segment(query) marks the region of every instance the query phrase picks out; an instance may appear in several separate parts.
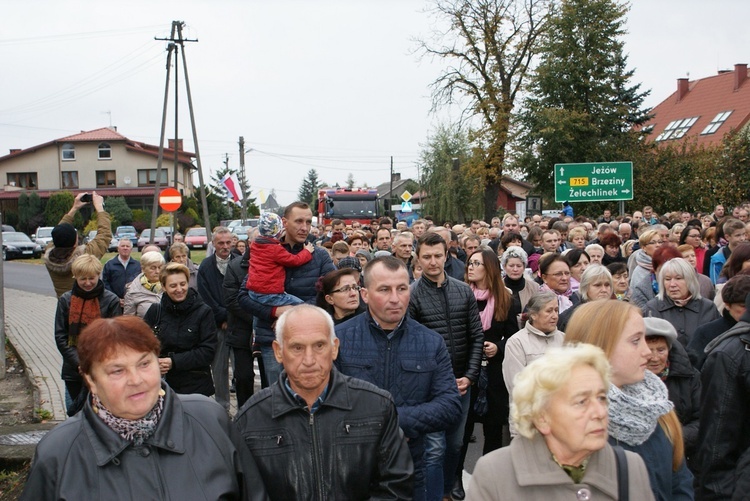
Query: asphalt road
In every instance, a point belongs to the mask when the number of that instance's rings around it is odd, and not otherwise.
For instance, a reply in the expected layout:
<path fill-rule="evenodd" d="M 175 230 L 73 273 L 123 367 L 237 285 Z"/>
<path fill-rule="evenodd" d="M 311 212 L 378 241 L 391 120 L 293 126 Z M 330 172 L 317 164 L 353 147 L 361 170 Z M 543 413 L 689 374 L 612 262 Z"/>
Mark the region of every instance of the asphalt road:
<path fill-rule="evenodd" d="M 32 293 L 55 297 L 55 294 L 50 277 L 44 265 L 40 264 L 33 264 L 11 261 L 2 261 L 3 271 L 3 283 L 5 288 L 12 289 L 17 289 Z"/>

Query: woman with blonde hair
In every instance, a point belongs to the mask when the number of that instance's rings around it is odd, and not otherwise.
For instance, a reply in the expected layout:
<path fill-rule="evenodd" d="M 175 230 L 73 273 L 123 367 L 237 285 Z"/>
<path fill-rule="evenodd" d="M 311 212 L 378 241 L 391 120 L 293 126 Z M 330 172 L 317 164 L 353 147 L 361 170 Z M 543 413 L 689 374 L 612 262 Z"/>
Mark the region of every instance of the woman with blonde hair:
<path fill-rule="evenodd" d="M 585 304 L 578 308 L 568 324 L 565 339 L 566 344 L 579 343 L 593 344 L 603 350 L 611 365 L 611 383 L 608 390 L 609 406 L 609 423 L 608 427 L 610 442 L 639 454 L 646 464 L 653 494 L 657 500 L 693 500 L 692 476 L 685 463 L 682 428 L 671 401 L 666 387 L 659 377 L 646 369 L 651 353 L 645 339 L 646 331 L 641 312 L 637 307 L 622 301 L 606 301 Z"/>
<path fill-rule="evenodd" d="M 609 365 L 602 350 L 589 344 L 552 348 L 541 358 L 531 363 L 517 376 L 511 407 L 511 415 L 518 435 L 509 446 L 492 452 L 479 459 L 473 472 L 467 499 L 498 500 L 514 500 L 523 499 L 551 501 L 573 499 L 613 500 L 618 499 L 651 500 L 653 496 L 649 488 L 647 471 L 642 459 L 634 452 L 624 452 L 616 461 L 615 457 L 624 451 L 616 450 L 607 443 Z M 618 462 L 622 459 L 629 481 L 619 483 Z"/>

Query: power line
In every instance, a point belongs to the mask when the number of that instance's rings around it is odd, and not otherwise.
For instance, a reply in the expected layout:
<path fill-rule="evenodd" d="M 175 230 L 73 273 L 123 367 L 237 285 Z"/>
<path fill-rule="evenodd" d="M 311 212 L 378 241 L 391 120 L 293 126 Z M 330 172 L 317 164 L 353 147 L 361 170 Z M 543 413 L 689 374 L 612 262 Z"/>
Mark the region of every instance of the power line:
<path fill-rule="evenodd" d="M 68 40 L 74 40 L 115 36 L 122 36 L 141 33 L 155 30 L 164 27 L 160 25 L 155 25 L 151 26 L 147 26 L 121 29 L 98 31 L 38 36 L 0 39 L 0 46 L 5 45 L 11 45 L 37 43 L 47 43 L 58 42 Z"/>

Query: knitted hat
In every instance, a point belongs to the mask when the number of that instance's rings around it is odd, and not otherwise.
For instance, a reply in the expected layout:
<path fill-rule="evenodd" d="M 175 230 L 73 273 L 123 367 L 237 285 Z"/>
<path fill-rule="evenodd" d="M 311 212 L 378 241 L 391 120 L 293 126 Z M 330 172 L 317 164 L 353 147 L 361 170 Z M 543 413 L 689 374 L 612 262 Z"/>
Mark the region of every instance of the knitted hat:
<path fill-rule="evenodd" d="M 669 321 L 655 317 L 644 317 L 644 322 L 646 330 L 646 336 L 657 336 L 664 337 L 670 349 L 677 338 L 677 333 L 674 326 Z"/>
<path fill-rule="evenodd" d="M 379 250 L 375 252 L 374 256 L 375 258 L 387 256 L 392 256 L 392 254 L 390 251 L 384 250 Z"/>
<path fill-rule="evenodd" d="M 360 263 L 358 258 L 350 256 L 348 256 L 339 260 L 338 265 L 338 269 L 350 268 L 356 270 L 360 272 L 362 271 L 362 267 Z"/>
<path fill-rule="evenodd" d="M 283 227 L 281 218 L 277 214 L 270 212 L 263 212 L 260 216 L 258 226 L 260 235 L 274 238 L 278 238 L 281 234 Z"/>
<path fill-rule="evenodd" d="M 53 228 L 51 234 L 54 245 L 58 248 L 68 248 L 75 247 L 77 243 L 77 233 L 75 228 L 70 223 L 61 223 Z"/>
<path fill-rule="evenodd" d="M 372 254 L 368 251 L 364 249 L 360 249 L 355 253 L 355 257 L 360 255 L 365 257 L 366 261 L 369 262 L 373 259 Z"/>

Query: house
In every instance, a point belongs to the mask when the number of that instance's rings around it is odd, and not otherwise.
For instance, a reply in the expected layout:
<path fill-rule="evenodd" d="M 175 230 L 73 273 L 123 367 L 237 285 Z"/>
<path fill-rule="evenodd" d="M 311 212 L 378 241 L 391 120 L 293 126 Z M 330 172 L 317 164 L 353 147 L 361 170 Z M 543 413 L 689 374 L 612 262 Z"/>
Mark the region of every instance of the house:
<path fill-rule="evenodd" d="M 46 200 L 55 191 L 66 190 L 76 193 L 96 191 L 104 197 L 123 196 L 132 209 L 152 209 L 156 181 L 158 146 L 131 140 L 119 133 L 116 128 L 105 127 L 68 136 L 24 149 L 12 149 L 8 155 L 0 157 L 0 181 L 4 185 L 0 195 L 0 212 L 16 211 L 19 195 L 23 192 L 33 191 Z M 194 193 L 192 178 L 194 153 L 187 152 L 182 149 L 182 140 L 177 141 L 177 187 L 186 197 Z M 161 185 L 175 187 L 174 140 L 169 140 L 169 147 L 164 149 Z"/>
<path fill-rule="evenodd" d="M 653 118 L 643 126 L 650 132 L 646 140 L 666 144 L 676 141 L 692 139 L 699 145 L 710 146 L 719 144 L 726 133 L 745 127 L 750 117 L 750 85 L 747 64 L 736 64 L 733 70 L 722 70 L 716 75 L 691 81 L 686 78 L 677 78 L 677 90 L 652 110 Z"/>
<path fill-rule="evenodd" d="M 533 186 L 527 183 L 515 179 L 507 175 L 501 176 L 501 188 L 498 194 L 497 203 L 497 208 L 502 207 L 507 211 L 513 213 L 517 212 L 517 202 L 524 202 Z"/>

